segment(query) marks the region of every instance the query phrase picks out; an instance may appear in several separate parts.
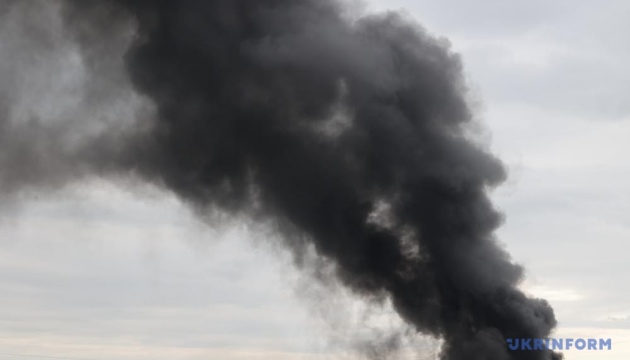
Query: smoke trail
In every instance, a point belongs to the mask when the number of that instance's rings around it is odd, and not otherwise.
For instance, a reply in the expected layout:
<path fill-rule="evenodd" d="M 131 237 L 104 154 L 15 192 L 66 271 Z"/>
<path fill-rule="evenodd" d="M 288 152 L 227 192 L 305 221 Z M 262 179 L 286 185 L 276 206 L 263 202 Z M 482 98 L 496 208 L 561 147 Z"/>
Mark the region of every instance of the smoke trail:
<path fill-rule="evenodd" d="M 102 132 L 68 152 L 51 156 L 81 169 L 80 174 L 131 172 L 173 191 L 192 205 L 214 207 L 275 224 L 297 256 L 304 251 L 304 236 L 319 254 L 335 263 L 337 277 L 357 294 L 387 296 L 400 316 L 418 332 L 438 335 L 445 340 L 441 355 L 442 360 L 560 359 L 560 355 L 545 351 L 508 352 L 504 338 L 545 338 L 556 324 L 552 310 L 545 300 L 528 298 L 516 288 L 523 271 L 498 244 L 493 234 L 502 219 L 490 202 L 486 191 L 505 179 L 502 163 L 466 138 L 463 127 L 471 122 L 460 61 L 443 40 L 435 39 L 414 23 L 394 13 L 348 19 L 343 5 L 333 0 L 114 0 L 110 1 L 67 1 L 63 12 L 68 37 L 81 48 L 87 71 L 96 74 L 108 71 L 107 54 L 132 22 L 137 26 L 134 43 L 126 56 L 128 73 L 137 91 L 151 98 L 158 112 L 144 131 Z M 20 181 L 1 177 L 3 187 L 12 191 Z M 38 183 L 46 183 L 49 172 L 37 172 Z M 53 166 L 55 174 L 66 174 L 71 170 Z M 12 141 L 0 137 L 2 149 Z M 26 164 L 43 160 L 36 154 Z"/>

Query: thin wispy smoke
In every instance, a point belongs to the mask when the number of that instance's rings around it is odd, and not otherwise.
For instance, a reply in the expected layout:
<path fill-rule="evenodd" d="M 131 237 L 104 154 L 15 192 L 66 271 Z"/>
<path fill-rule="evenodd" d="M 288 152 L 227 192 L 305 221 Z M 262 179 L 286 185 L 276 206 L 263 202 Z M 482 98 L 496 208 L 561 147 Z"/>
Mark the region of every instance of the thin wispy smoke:
<path fill-rule="evenodd" d="M 507 177 L 502 163 L 468 138 L 465 129 L 472 121 L 460 58 L 449 50 L 447 41 L 434 38 L 412 21 L 395 13 L 349 17 L 351 9 L 334 0 L 116 0 L 110 1 L 67 1 L 59 8 L 63 36 L 50 44 L 28 44 L 37 53 L 68 45 L 79 58 L 85 78 L 77 109 L 98 109 L 105 122 L 82 110 L 69 117 L 80 121 L 64 121 L 51 125 L 15 121 L 14 105 L 24 93 L 13 87 L 1 87 L 0 187 L 7 194 L 25 188 L 67 183 L 84 177 L 132 174 L 171 191 L 193 206 L 211 207 L 273 224 L 299 259 L 307 244 L 335 265 L 336 278 L 358 295 L 388 298 L 401 318 L 417 332 L 437 335 L 445 341 L 440 355 L 444 360 L 559 359 L 560 355 L 545 351 L 509 352 L 504 338 L 545 338 L 557 323 L 547 301 L 526 297 L 517 287 L 523 272 L 497 242 L 494 233 L 503 220 L 488 198 L 488 191 Z M 5 1 L 1 7 L 3 18 L 40 11 Z M 133 97 L 145 105 L 121 112 L 115 105 Z M 389 346 L 380 346 L 374 358 L 384 357 L 399 343 L 393 336 Z M 127 48 L 124 64 L 114 55 Z M 136 109 L 153 106 L 153 114 Z M 3 38 L 22 35 L 4 32 Z"/>

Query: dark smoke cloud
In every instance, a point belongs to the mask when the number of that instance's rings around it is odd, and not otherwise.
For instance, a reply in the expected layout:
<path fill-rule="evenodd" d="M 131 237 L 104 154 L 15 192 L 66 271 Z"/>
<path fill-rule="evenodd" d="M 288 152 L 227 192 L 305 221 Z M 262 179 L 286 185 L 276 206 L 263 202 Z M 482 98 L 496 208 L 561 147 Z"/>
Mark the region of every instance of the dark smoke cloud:
<path fill-rule="evenodd" d="M 65 1 L 63 11 L 65 40 L 77 46 L 85 72 L 97 80 L 86 88 L 82 102 L 92 107 L 112 103 L 108 98 L 128 80 L 155 105 L 155 115 L 118 127 L 107 122 L 99 132 L 78 132 L 91 122 L 91 114 L 82 114 L 79 125 L 29 128 L 10 122 L 14 92 L 3 91 L 0 148 L 9 153 L 0 157 L 2 190 L 13 192 L 25 184 L 45 184 L 53 180 L 62 182 L 90 175 L 132 174 L 170 190 L 195 207 L 213 207 L 274 225 L 299 259 L 308 244 L 335 265 L 337 279 L 360 296 L 389 298 L 401 318 L 420 332 L 443 337 L 442 360 L 560 359 L 548 351 L 508 352 L 505 337 L 545 338 L 556 324 L 553 311 L 545 300 L 527 298 L 517 287 L 523 272 L 495 240 L 494 232 L 503 220 L 489 200 L 487 192 L 506 178 L 501 162 L 467 138 L 465 129 L 472 121 L 459 57 L 449 50 L 447 42 L 430 36 L 414 22 L 394 13 L 351 18 L 348 8 L 333 0 L 116 0 L 108 1 Z M 135 25 L 135 37 L 126 57 L 127 78 L 112 58 Z M 83 139 L 64 151 L 68 136 Z M 5 14 L 11 6 L 5 1 L 1 9 Z"/>
<path fill-rule="evenodd" d="M 110 16 L 110 25 L 118 24 L 108 30 L 109 37 L 95 29 L 94 23 L 89 27 L 78 21 L 73 21 L 72 25 L 63 23 L 61 2 L 55 1 L 35 2 L 0 0 L 0 206 L 5 206 L 8 200 L 24 192 L 58 189 L 71 182 L 93 176 L 101 176 L 103 171 L 120 170 L 120 166 L 112 160 L 132 128 L 139 128 L 136 118 L 146 111 L 139 96 L 131 89 L 122 56 L 131 43 L 134 33 L 128 18 Z M 89 34 L 93 36 L 92 43 L 87 42 Z"/>

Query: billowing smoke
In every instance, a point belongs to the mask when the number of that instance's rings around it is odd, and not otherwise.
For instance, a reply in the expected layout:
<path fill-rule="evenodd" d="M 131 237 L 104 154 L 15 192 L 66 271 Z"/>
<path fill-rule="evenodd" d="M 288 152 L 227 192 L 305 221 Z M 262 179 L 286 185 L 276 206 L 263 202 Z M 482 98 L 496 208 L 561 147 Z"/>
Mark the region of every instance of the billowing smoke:
<path fill-rule="evenodd" d="M 77 47 L 85 77 L 94 76 L 94 82 L 81 92 L 81 101 L 97 104 L 117 94 L 118 85 L 130 81 L 136 91 L 124 96 L 145 96 L 154 104 L 155 114 L 118 112 L 116 116 L 135 116 L 133 126 L 95 120 L 87 113 L 78 121 L 43 125 L 35 121 L 16 121 L 12 105 L 18 97 L 10 86 L 2 86 L 0 132 L 0 187 L 7 194 L 28 187 L 56 186 L 86 177 L 132 174 L 171 191 L 193 206 L 214 208 L 274 225 L 298 258 L 309 243 L 321 257 L 335 264 L 337 278 L 357 295 L 387 297 L 401 318 L 418 332 L 443 338 L 442 360 L 560 359 L 560 355 L 545 351 L 510 352 L 504 338 L 545 338 L 556 324 L 552 310 L 545 300 L 529 298 L 516 288 L 524 272 L 499 245 L 493 233 L 503 220 L 488 198 L 488 191 L 507 177 L 500 161 L 470 140 L 466 130 L 472 120 L 459 57 L 450 51 L 447 42 L 430 36 L 418 25 L 396 13 L 356 17 L 350 7 L 333 0 L 136 0 L 66 1 L 63 5 L 63 44 Z M 118 69 L 111 55 L 120 43 L 129 45 L 123 69 Z M 4 1 L 0 9 L 4 18 L 27 10 L 14 10 L 16 2 Z M 47 52 L 50 42 L 29 45 Z"/>

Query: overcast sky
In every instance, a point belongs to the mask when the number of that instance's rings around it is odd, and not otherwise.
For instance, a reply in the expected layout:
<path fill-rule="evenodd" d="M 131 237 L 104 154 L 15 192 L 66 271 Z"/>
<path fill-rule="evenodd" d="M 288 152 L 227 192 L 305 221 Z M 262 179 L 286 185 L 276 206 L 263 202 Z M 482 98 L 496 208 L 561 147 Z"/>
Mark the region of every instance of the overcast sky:
<path fill-rule="evenodd" d="M 2 212 L 0 223 L 0 353 L 8 353 L 109 360 L 180 359 L 342 359 L 348 332 L 360 332 L 365 309 L 349 298 L 327 303 L 316 285 L 308 286 L 294 269 L 287 254 L 259 235 L 233 224 L 214 230 L 198 222 L 180 202 L 153 189 L 123 188 L 114 184 L 94 182 L 50 196 L 31 198 Z M 462 54 L 473 97 L 481 100 L 477 115 L 487 127 L 483 137 L 510 168 L 510 180 L 492 195 L 507 219 L 498 234 L 515 259 L 528 269 L 524 291 L 549 299 L 560 322 L 556 336 L 613 338 L 613 352 L 567 352 L 567 359 L 628 359 L 630 355 L 630 266 L 627 243 L 630 236 L 630 164 L 625 156 L 630 152 L 630 25 L 630 3 L 624 0 L 579 1 L 421 0 L 372 0 L 371 10 L 403 9 L 435 35 L 449 37 L 454 50 Z M 46 94 L 72 77 L 72 58 L 54 56 L 46 65 L 55 69 L 57 81 L 46 86 L 32 85 L 32 93 L 42 97 L 34 111 L 50 115 Z M 11 58 L 5 51 L 12 27 L 3 23 L 0 29 L 0 70 L 7 72 Z M 397 325 L 386 313 L 374 322 L 384 327 Z M 0 354 L 0 360 L 14 360 L 26 358 Z M 429 354 L 431 343 L 417 345 Z"/>

